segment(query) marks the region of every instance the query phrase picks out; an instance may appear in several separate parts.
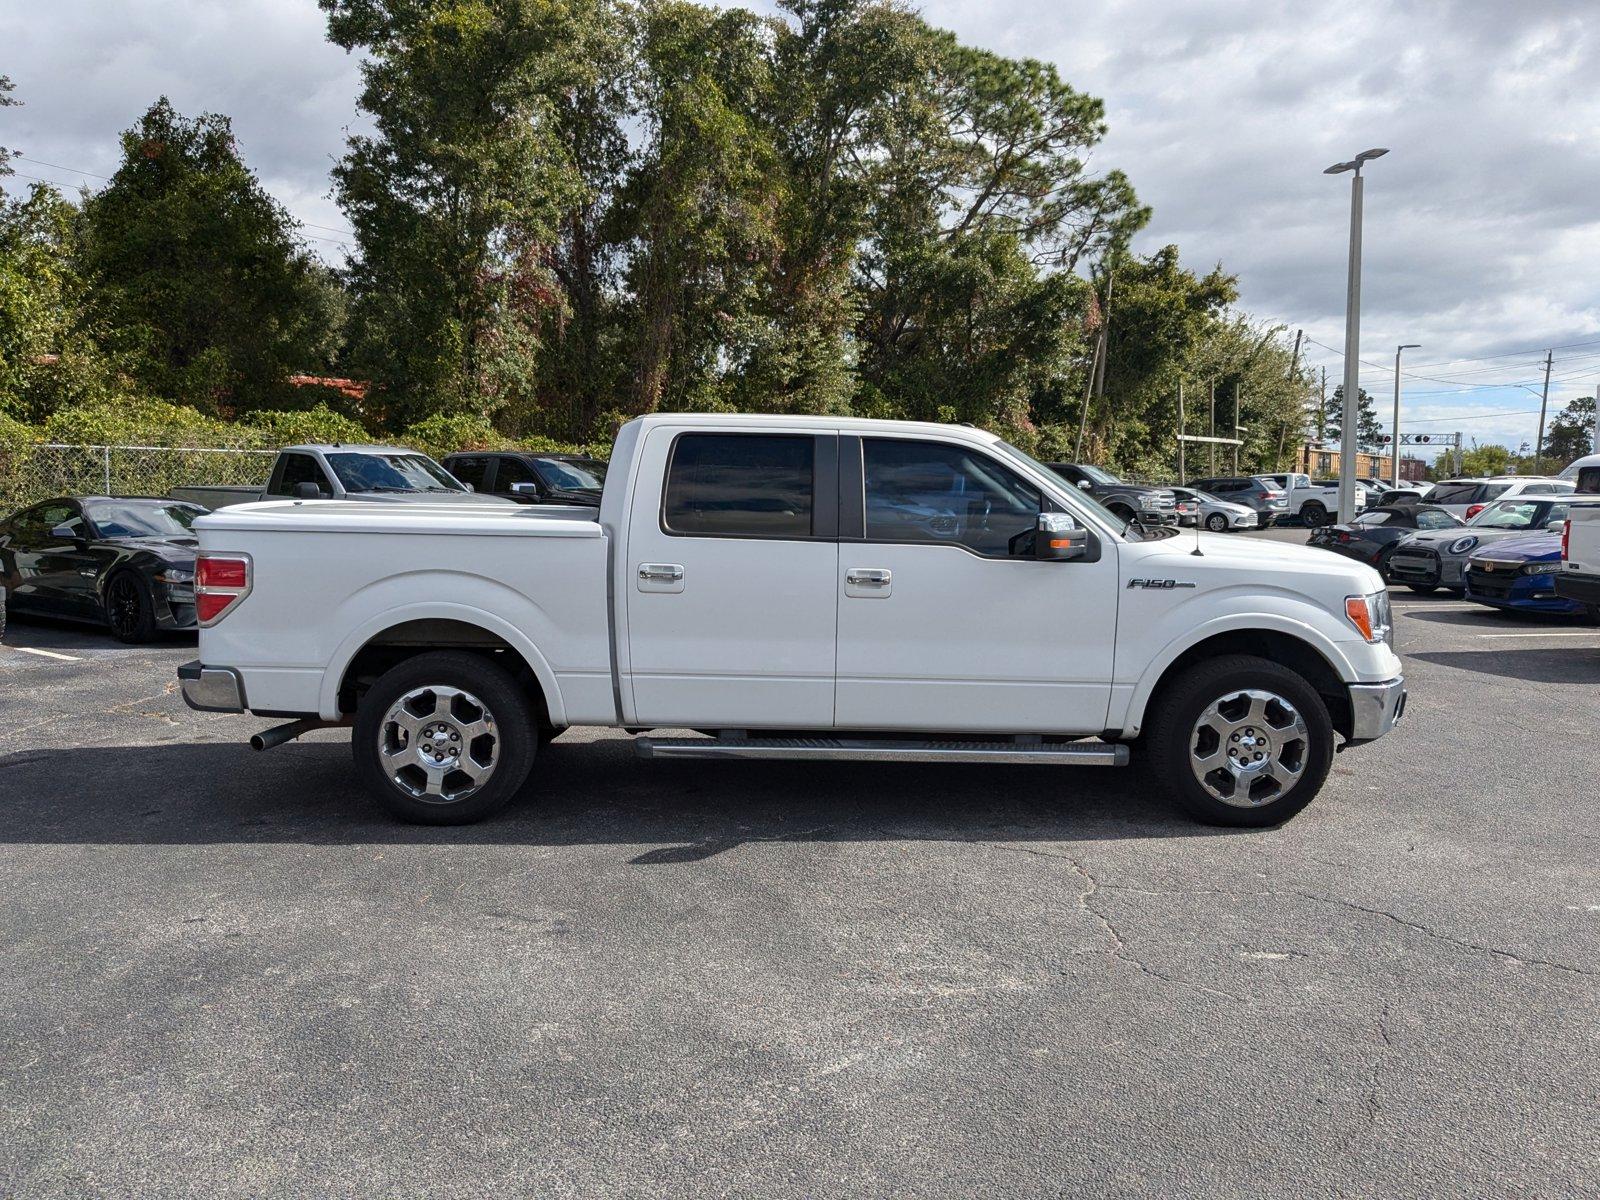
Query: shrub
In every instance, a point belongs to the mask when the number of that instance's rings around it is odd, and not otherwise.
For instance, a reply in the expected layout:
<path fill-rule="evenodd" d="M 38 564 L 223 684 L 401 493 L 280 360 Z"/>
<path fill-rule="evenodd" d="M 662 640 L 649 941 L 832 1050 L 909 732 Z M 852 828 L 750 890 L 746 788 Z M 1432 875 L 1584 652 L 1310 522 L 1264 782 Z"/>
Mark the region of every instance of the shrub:
<path fill-rule="evenodd" d="M 322 403 L 312 408 L 295 411 L 259 411 L 251 413 L 239 427 L 250 432 L 264 448 L 273 448 L 300 443 L 359 443 L 373 441 L 372 436 L 361 424 Z"/>

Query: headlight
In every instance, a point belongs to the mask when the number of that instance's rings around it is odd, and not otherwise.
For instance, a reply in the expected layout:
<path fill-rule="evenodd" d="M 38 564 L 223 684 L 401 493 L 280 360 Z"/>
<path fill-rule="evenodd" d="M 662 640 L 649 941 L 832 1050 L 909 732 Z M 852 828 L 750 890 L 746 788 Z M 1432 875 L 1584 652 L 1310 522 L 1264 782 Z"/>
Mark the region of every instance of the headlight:
<path fill-rule="evenodd" d="M 1527 564 L 1521 568 L 1523 574 L 1532 575 L 1554 574 L 1560 572 L 1562 564 L 1559 560 L 1554 562 Z"/>
<path fill-rule="evenodd" d="M 1457 539 L 1450 544 L 1448 548 L 1449 553 L 1456 555 L 1465 554 L 1478 545 L 1478 539 L 1474 536 L 1464 536 Z"/>
<path fill-rule="evenodd" d="M 194 572 L 190 570 L 185 570 L 173 568 L 168 568 L 154 576 L 158 581 L 169 584 L 178 584 L 183 585 L 192 584 L 194 580 Z"/>
<path fill-rule="evenodd" d="M 1388 641 L 1393 633 L 1389 598 L 1386 590 L 1361 596 L 1346 597 L 1345 606 L 1346 617 L 1369 643 Z"/>

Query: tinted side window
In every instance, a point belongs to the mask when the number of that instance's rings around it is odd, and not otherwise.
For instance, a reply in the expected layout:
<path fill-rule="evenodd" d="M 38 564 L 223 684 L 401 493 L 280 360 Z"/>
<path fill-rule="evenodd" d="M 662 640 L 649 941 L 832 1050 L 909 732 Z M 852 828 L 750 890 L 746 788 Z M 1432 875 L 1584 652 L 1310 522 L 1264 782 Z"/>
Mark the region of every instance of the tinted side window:
<path fill-rule="evenodd" d="M 676 440 L 668 468 L 663 505 L 663 524 L 668 531 L 683 534 L 787 538 L 810 538 L 813 530 L 815 446 L 813 437 L 730 434 L 683 434 Z"/>
<path fill-rule="evenodd" d="M 498 458 L 496 478 L 496 490 L 502 492 L 510 492 L 513 484 L 520 483 L 540 483 L 535 471 L 521 459 L 505 456 Z"/>
<path fill-rule="evenodd" d="M 1510 489 L 1511 484 L 1489 484 L 1484 486 L 1483 493 L 1475 499 L 1482 501 L 1488 501 L 1499 497 Z"/>
<path fill-rule="evenodd" d="M 958 543 L 986 556 L 1009 556 L 1014 538 L 1036 529 L 1042 498 L 1039 491 L 987 457 L 950 444 L 869 438 L 863 444 L 867 537 L 871 541 Z"/>
<path fill-rule="evenodd" d="M 302 482 L 314 483 L 320 490 L 331 493 L 331 489 L 322 470 L 314 457 L 306 454 L 285 454 L 283 458 L 281 474 L 275 494 L 291 496 L 296 485 Z"/>
<path fill-rule="evenodd" d="M 1453 527 L 1455 523 L 1448 514 L 1437 512 L 1429 512 L 1425 511 L 1417 513 L 1416 522 L 1419 529 L 1429 530 Z"/>
<path fill-rule="evenodd" d="M 470 485 L 478 492 L 486 489 L 490 459 L 482 456 L 449 458 L 443 464 L 448 471 L 460 481 Z"/>
<path fill-rule="evenodd" d="M 1577 473 L 1576 492 L 1583 494 L 1600 494 L 1600 466 L 1583 468 Z"/>
<path fill-rule="evenodd" d="M 1469 504 L 1477 499 L 1478 485 L 1469 483 L 1467 484 L 1443 485 L 1437 486 L 1429 497 L 1429 502 L 1437 504 Z"/>

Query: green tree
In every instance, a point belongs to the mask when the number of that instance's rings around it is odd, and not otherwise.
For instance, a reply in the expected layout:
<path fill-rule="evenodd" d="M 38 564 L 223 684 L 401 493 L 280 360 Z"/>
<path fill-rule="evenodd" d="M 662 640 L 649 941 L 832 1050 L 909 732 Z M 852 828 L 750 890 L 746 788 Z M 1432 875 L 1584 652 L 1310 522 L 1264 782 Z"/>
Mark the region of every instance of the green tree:
<path fill-rule="evenodd" d="M 353 359 L 375 380 L 396 421 L 410 421 L 438 411 L 494 412 L 535 394 L 535 354 L 544 317 L 562 304 L 546 259 L 561 221 L 583 197 L 583 179 L 561 134 L 556 96 L 591 83 L 589 48 L 593 37 L 608 30 L 616 16 L 599 0 L 320 0 L 334 43 L 365 55 L 360 103 L 374 121 L 374 134 L 353 136 L 334 173 L 335 191 L 357 234 L 360 253 L 350 272 L 356 299 L 353 314 Z"/>
<path fill-rule="evenodd" d="M 1508 473 L 1514 465 L 1515 457 L 1507 447 L 1497 444 L 1473 445 L 1470 450 L 1465 451 L 1462 457 L 1461 473 L 1470 476 L 1493 476 Z"/>
<path fill-rule="evenodd" d="M 1383 448 L 1384 429 L 1378 418 L 1374 400 L 1364 389 L 1358 389 L 1357 444 L 1360 451 L 1373 452 Z M 1323 444 L 1338 445 L 1342 439 L 1344 394 L 1342 384 L 1334 389 L 1322 406 L 1322 419 L 1320 423 Z"/>
<path fill-rule="evenodd" d="M 1580 457 L 1594 452 L 1596 423 L 1596 402 L 1594 397 L 1580 396 L 1569 403 L 1551 422 L 1546 434 L 1543 455 L 1547 465 L 1563 466 Z"/>
<path fill-rule="evenodd" d="M 770 201 L 777 149 L 759 115 L 771 106 L 772 76 L 759 20 L 743 9 L 717 10 L 671 0 L 648 7 L 642 26 L 639 94 L 647 141 L 622 189 L 617 222 L 631 233 L 626 280 L 632 295 L 630 333 L 634 371 L 625 408 L 629 412 L 723 407 L 720 385 L 723 351 L 740 339 L 735 323 L 754 301 L 777 240 Z"/>
<path fill-rule="evenodd" d="M 85 200 L 81 249 L 90 318 L 139 384 L 150 392 L 215 412 L 226 407 L 257 408 L 284 399 L 284 380 L 292 372 L 317 369 L 329 363 L 338 335 L 340 295 L 331 274 L 297 240 L 295 223 L 240 160 L 228 118 L 213 113 L 186 120 L 162 97 L 122 138 L 123 163 L 104 189 Z"/>
<path fill-rule="evenodd" d="M 20 106 L 22 102 L 10 94 L 14 91 L 14 84 L 8 76 L 0 74 L 0 108 Z M 13 175 L 13 169 L 9 166 L 9 162 L 15 151 L 0 145 L 0 176 Z"/>

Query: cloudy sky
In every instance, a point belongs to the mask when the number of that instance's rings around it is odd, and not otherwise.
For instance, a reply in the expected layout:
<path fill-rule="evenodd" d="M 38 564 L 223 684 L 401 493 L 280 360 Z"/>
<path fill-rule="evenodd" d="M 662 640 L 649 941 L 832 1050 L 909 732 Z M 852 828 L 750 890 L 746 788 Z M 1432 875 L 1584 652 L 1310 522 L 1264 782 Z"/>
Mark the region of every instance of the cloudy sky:
<path fill-rule="evenodd" d="M 1194 268 L 1219 262 L 1240 276 L 1244 310 L 1306 332 L 1308 360 L 1341 377 L 1349 176 L 1325 177 L 1321 168 L 1375 145 L 1392 151 L 1367 169 L 1362 382 L 1387 418 L 1395 344 L 1421 343 L 1407 358 L 1404 420 L 1410 431 L 1452 432 L 1516 447 L 1534 438 L 1544 349 L 1555 348 L 1550 411 L 1600 384 L 1600 32 L 1592 0 L 1155 0 L 1063 4 L 1057 0 L 938 0 L 923 6 L 929 19 L 995 51 L 1050 59 L 1076 87 L 1106 99 L 1111 131 L 1094 162 L 1124 168 L 1155 213 L 1144 248 L 1175 241 Z M 207 109 L 231 114 L 246 157 L 268 188 L 302 220 L 318 251 L 337 260 L 349 228 L 328 196 L 328 171 L 349 128 L 358 127 L 356 63 L 326 42 L 315 0 L 30 0 L 0 6 L 0 72 L 10 74 L 26 107 L 0 111 L 0 143 L 23 150 L 17 171 L 73 188 L 114 170 L 117 135 L 160 93 L 189 115 Z"/>

